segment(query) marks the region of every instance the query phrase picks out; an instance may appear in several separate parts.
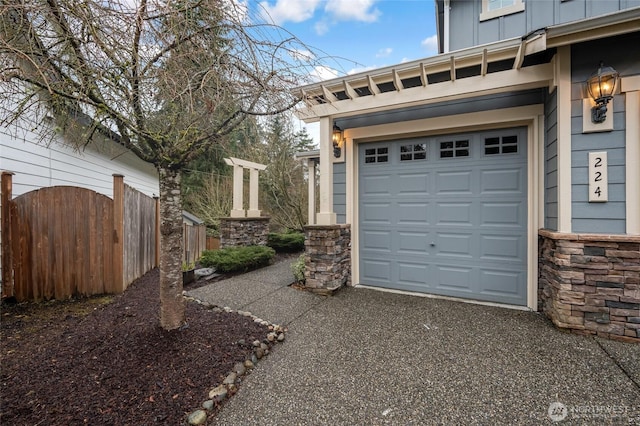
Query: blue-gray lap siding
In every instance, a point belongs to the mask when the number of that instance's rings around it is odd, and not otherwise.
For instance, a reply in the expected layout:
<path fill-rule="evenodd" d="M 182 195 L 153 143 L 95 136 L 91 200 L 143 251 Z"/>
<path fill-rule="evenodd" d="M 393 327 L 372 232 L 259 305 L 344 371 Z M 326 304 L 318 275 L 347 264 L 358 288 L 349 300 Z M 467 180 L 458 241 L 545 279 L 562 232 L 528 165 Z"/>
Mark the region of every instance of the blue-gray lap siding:
<path fill-rule="evenodd" d="M 346 167 L 345 163 L 334 163 L 333 168 L 333 201 L 334 211 L 337 215 L 337 223 L 342 224 L 346 223 Z"/>
<path fill-rule="evenodd" d="M 582 99 L 586 97 L 585 82 L 597 68 L 600 60 L 613 67 L 623 76 L 640 74 L 640 60 L 629 52 L 637 52 L 640 45 L 640 32 L 628 35 L 583 43 L 572 46 L 571 55 L 572 72 L 571 117 L 572 149 L 572 231 L 622 234 L 626 232 L 625 149 L 625 94 L 618 94 L 613 99 L 613 131 L 598 133 L 582 133 Z M 608 153 L 609 202 L 604 203 L 588 203 L 588 152 L 603 151 Z"/>
<path fill-rule="evenodd" d="M 550 26 L 598 16 L 626 9 L 640 6 L 640 0 L 573 0 L 569 1 L 553 0 L 524 0 L 526 10 L 480 22 L 480 16 L 482 5 L 482 0 L 476 1 L 451 1 L 450 18 L 450 47 L 451 51 L 525 35 L 533 31 Z"/>

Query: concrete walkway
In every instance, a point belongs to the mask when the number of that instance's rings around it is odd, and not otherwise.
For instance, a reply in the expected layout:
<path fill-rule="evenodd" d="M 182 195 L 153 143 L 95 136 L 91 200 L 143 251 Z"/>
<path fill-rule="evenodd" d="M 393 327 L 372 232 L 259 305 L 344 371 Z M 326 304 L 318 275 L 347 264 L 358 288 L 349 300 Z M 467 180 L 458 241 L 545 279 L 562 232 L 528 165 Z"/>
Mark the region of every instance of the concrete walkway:
<path fill-rule="evenodd" d="M 242 383 L 239 391 L 224 407 L 216 419 L 216 424 L 338 425 L 369 424 L 551 424 L 550 407 L 555 420 L 565 419 L 564 424 L 640 424 L 640 346 L 569 334 L 556 329 L 541 314 L 346 287 L 333 297 L 315 296 L 286 286 L 293 280 L 288 261 L 191 291 L 190 295 L 218 305 L 248 311 L 267 320 L 288 326 L 287 340 L 273 350 Z"/>
<path fill-rule="evenodd" d="M 223 280 L 188 292 L 188 295 L 209 303 L 222 307 L 229 307 L 234 310 L 247 311 L 274 324 L 287 325 L 309 311 L 315 306 L 323 302 L 327 298 L 294 289 L 288 286 L 295 281 L 291 269 L 292 260 L 286 260 L 273 265 Z"/>

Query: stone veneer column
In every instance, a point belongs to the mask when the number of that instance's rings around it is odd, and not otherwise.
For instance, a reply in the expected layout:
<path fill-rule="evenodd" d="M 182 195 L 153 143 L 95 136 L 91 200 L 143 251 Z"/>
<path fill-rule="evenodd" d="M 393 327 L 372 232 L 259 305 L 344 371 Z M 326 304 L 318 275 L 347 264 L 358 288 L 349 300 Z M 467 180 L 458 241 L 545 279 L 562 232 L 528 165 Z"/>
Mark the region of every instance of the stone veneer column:
<path fill-rule="evenodd" d="M 545 230 L 539 230 L 539 307 L 556 326 L 568 329 L 575 333 L 598 336 L 615 340 L 640 343 L 640 236 L 562 233 Z"/>
<path fill-rule="evenodd" d="M 232 217 L 230 218 L 220 218 L 220 248 L 259 245 L 263 246 L 267 245 L 270 217 L 252 217 L 238 218 Z"/>
<path fill-rule="evenodd" d="M 309 225 L 304 228 L 305 234 L 305 288 L 313 292 L 321 294 L 330 294 L 344 285 L 348 285 L 350 281 L 351 269 L 350 242 L 351 237 L 349 224 L 340 224 L 338 225 Z"/>

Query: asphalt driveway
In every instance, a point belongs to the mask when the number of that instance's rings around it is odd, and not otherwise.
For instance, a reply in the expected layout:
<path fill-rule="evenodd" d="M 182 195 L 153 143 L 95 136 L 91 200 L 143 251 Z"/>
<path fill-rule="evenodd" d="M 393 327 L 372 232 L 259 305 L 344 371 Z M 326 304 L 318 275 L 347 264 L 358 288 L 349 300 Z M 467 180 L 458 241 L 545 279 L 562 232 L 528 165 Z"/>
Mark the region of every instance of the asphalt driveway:
<path fill-rule="evenodd" d="M 271 277 L 272 284 L 252 300 L 239 301 L 235 309 L 252 306 L 252 312 L 274 322 L 287 323 L 287 340 L 280 345 L 244 379 L 239 391 L 225 406 L 216 419 L 216 424 L 310 424 L 550 424 L 561 419 L 564 424 L 640 424 L 640 345 L 616 342 L 569 334 L 557 329 L 538 313 L 389 293 L 366 289 L 346 288 L 333 297 L 321 297 L 298 291 L 283 284 L 291 278 L 274 279 L 285 272 L 283 266 L 259 273 Z M 203 287 L 196 296 L 212 301 L 230 292 L 235 284 L 228 282 L 229 289 Z M 242 291 L 238 297 L 247 299 L 247 291 Z"/>

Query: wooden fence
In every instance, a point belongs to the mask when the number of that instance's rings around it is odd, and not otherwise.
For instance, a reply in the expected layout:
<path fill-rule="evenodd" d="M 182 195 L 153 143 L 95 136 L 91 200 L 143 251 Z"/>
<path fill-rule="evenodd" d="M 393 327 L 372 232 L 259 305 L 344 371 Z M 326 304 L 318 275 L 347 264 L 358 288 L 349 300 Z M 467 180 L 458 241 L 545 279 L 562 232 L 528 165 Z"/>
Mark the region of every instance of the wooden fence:
<path fill-rule="evenodd" d="M 183 261 L 187 264 L 193 263 L 199 259 L 202 253 L 206 248 L 206 225 L 192 225 L 185 223 L 183 225 Z"/>
<path fill-rule="evenodd" d="M 125 186 L 121 175 L 114 175 L 114 199 L 83 188 L 64 186 L 44 188 L 26 193 L 12 200 L 12 173 L 3 172 L 2 180 L 2 297 L 14 296 L 18 300 L 66 299 L 72 296 L 122 292 L 134 280 L 158 264 L 157 259 L 157 201 Z"/>
<path fill-rule="evenodd" d="M 159 237 L 156 224 L 160 222 L 156 218 L 157 211 L 156 207 L 157 201 L 124 184 L 124 210 L 123 214 L 124 232 L 123 274 L 125 283 L 130 283 L 154 267 L 159 263 L 156 256 L 156 242 Z"/>
<path fill-rule="evenodd" d="M 220 241 L 219 237 L 207 236 L 206 241 L 206 249 L 209 250 L 216 250 L 220 249 Z"/>

